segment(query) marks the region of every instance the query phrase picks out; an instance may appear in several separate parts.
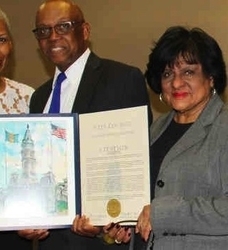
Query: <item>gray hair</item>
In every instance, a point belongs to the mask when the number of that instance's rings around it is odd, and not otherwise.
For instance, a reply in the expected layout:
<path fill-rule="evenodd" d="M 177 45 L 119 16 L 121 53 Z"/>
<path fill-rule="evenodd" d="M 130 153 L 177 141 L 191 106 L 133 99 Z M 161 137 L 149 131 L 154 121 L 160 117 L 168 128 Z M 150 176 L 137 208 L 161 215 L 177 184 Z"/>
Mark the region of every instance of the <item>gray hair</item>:
<path fill-rule="evenodd" d="M 9 33 L 11 29 L 9 19 L 5 12 L 0 8 L 0 20 L 3 20 L 5 23 L 9 31 Z"/>

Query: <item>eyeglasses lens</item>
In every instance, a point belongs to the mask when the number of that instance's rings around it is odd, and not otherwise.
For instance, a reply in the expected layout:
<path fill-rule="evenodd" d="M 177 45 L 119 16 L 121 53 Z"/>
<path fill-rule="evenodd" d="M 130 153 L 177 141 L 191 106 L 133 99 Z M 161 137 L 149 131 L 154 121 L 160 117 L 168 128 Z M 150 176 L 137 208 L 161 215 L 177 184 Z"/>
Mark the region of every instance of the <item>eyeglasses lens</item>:
<path fill-rule="evenodd" d="M 52 31 L 52 28 L 50 27 L 44 27 L 40 28 L 37 28 L 35 32 L 36 37 L 40 39 L 46 38 L 49 37 Z"/>
<path fill-rule="evenodd" d="M 72 23 L 61 23 L 54 26 L 54 28 L 56 33 L 60 35 L 62 35 L 67 34 L 70 30 L 72 26 Z"/>
<path fill-rule="evenodd" d="M 70 22 L 59 23 L 57 24 L 53 27 L 41 27 L 37 28 L 34 30 L 33 31 L 35 34 L 37 39 L 46 39 L 50 37 L 54 28 L 55 33 L 57 33 L 59 35 L 64 35 L 69 33 L 72 27 L 72 26 L 76 23 L 68 21 Z"/>

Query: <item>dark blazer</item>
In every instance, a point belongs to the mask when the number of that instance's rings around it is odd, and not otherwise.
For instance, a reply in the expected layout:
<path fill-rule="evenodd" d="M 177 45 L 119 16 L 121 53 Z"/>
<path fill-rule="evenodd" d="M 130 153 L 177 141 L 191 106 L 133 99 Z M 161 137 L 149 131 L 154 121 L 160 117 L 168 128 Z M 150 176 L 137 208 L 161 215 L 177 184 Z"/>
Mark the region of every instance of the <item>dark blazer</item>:
<path fill-rule="evenodd" d="M 33 250 L 32 247 L 31 241 L 20 237 L 17 233 L 16 231 L 1 231 L 0 234 L 0 239 L 1 249 L 7 249 L 12 250 L 10 249 L 21 250 Z"/>
<path fill-rule="evenodd" d="M 139 69 L 122 63 L 106 59 L 101 59 L 93 53 L 91 53 L 86 64 L 71 112 L 78 113 L 85 113 L 109 110 L 131 107 L 144 105 L 148 105 L 149 111 L 149 121 L 152 122 L 152 114 L 150 108 L 148 94 L 144 77 Z M 128 250 L 128 244 L 114 245 L 105 245 L 99 238 L 93 238 L 81 237 L 71 232 L 71 229 L 56 229 L 54 230 L 50 230 L 50 235 L 47 239 L 40 241 L 39 248 L 41 250 L 71 250 L 75 249 L 78 250 L 109 249 Z M 30 113 L 42 113 L 52 90 L 52 83 L 53 79 L 51 79 L 37 89 L 32 96 L 30 104 Z"/>

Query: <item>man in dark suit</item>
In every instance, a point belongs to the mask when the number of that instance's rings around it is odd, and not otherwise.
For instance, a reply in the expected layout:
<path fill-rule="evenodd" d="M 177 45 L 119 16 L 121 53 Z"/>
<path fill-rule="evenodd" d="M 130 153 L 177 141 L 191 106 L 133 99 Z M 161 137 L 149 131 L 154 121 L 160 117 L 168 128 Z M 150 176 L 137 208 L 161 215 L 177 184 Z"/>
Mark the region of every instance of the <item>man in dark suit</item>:
<path fill-rule="evenodd" d="M 38 43 L 44 55 L 56 66 L 54 78 L 41 85 L 34 93 L 31 99 L 30 108 L 30 113 L 48 113 L 50 106 L 55 82 L 59 73 L 64 72 L 66 77 L 62 84 L 61 90 L 60 113 L 67 113 L 71 112 L 80 113 L 85 113 L 117 109 L 144 105 L 148 105 L 149 112 L 149 121 L 152 122 L 152 115 L 150 109 L 149 100 L 144 76 L 138 68 L 114 61 L 100 58 L 89 49 L 89 45 L 90 25 L 85 21 L 84 16 L 80 8 L 76 4 L 69 0 L 46 0 L 40 7 L 37 12 L 36 19 L 36 27 L 33 31 L 38 41 Z M 33 239 L 39 239 L 39 249 L 46 250 L 69 250 L 110 249 L 124 250 L 129 248 L 128 244 L 106 244 L 98 236 L 103 229 L 82 223 L 84 218 L 77 216 L 76 219 L 78 227 L 74 231 L 69 229 L 41 230 L 23 230 L 18 233 L 23 237 Z M 127 242 L 130 237 L 130 230 L 126 228 L 121 231 L 123 241 Z M 121 227 L 113 227 L 110 232 L 114 239 Z"/>

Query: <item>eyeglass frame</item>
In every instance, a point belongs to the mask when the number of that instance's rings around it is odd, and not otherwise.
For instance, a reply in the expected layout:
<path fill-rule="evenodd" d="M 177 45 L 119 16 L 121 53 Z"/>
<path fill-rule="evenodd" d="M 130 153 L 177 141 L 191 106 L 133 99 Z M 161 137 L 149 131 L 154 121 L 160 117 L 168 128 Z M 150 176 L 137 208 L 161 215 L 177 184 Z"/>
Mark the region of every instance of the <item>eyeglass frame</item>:
<path fill-rule="evenodd" d="M 36 39 L 41 40 L 50 38 L 51 34 L 52 36 L 53 30 L 54 30 L 56 34 L 61 35 L 65 35 L 69 33 L 72 28 L 76 25 L 79 26 L 81 25 L 86 21 L 82 20 L 80 21 L 66 21 L 60 22 L 56 24 L 53 26 L 46 26 L 38 27 L 32 30 L 32 31 L 34 34 L 36 38 Z M 65 33 L 59 33 L 59 31 L 55 28 L 58 27 L 58 25 L 61 25 L 64 24 L 70 24 L 70 29 Z M 37 35 L 37 31 L 42 30 L 40 29 L 45 29 L 49 31 L 49 35 L 45 37 L 41 38 L 38 36 Z"/>

